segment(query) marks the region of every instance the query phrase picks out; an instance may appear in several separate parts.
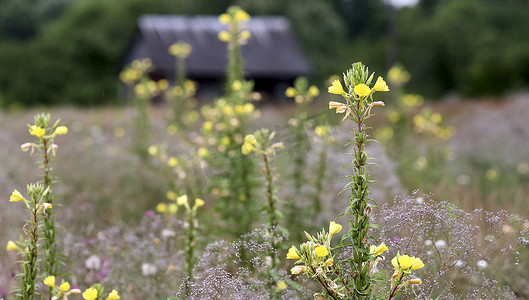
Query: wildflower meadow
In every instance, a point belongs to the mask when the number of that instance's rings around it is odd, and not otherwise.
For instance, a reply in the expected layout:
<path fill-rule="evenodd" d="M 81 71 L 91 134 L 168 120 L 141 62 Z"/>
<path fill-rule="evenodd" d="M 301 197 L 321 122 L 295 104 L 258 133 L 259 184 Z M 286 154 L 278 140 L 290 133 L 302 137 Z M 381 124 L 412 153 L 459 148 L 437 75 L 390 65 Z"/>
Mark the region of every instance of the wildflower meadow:
<path fill-rule="evenodd" d="M 232 6 L 217 18 L 224 29 L 217 34 L 228 52 L 222 95 L 213 99 L 197 99 L 198 83 L 187 78 L 186 60 L 195 48 L 180 40 L 167 49 L 175 64 L 174 82 L 149 76 L 157 68 L 150 59 L 135 60 L 118 74 L 127 106 L 80 109 L 64 107 L 24 111 L 0 112 L 0 179 L 1 219 L 0 299 L 96 300 L 145 299 L 529 299 L 529 222 L 528 218 L 529 166 L 526 120 L 515 116 L 516 111 L 529 112 L 527 96 L 509 100 L 510 106 L 491 103 L 478 107 L 471 103 L 429 104 L 421 95 L 407 93 L 406 86 L 413 74 L 398 64 L 385 71 L 375 73 L 352 55 L 350 65 L 326 82 L 315 82 L 300 76 L 285 92 L 283 104 L 271 105 L 255 89 L 255 82 L 246 79 L 242 51 L 253 34 L 246 28 L 251 16 L 238 6 Z M 511 145 L 518 150 L 507 154 L 506 145 Z"/>

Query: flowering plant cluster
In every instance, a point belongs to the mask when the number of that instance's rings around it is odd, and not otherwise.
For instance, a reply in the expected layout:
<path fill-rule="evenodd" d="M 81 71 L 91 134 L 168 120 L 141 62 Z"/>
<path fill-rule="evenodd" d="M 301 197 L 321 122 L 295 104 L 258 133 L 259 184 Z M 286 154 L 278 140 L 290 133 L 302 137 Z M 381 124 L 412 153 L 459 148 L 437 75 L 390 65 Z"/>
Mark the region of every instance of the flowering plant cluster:
<path fill-rule="evenodd" d="M 374 281 L 371 277 L 377 270 L 376 266 L 382 259 L 381 254 L 389 249 L 383 243 L 378 246 L 371 245 L 368 233 L 369 229 L 378 226 L 370 222 L 370 214 L 372 209 L 377 207 L 376 202 L 369 197 L 369 184 L 373 182 L 366 168 L 370 158 L 365 150 L 366 143 L 370 140 L 367 133 L 366 121 L 371 115 L 371 109 L 376 106 L 385 106 L 384 102 L 372 100 L 374 93 L 390 91 L 383 78 L 379 76 L 372 87 L 370 86 L 374 77 L 362 63 L 355 63 L 344 75 L 345 91 L 339 80 L 334 80 L 327 92 L 342 96 L 346 102 L 329 101 L 329 108 L 345 115 L 344 120 L 349 117 L 355 124 L 353 131 L 354 137 L 348 141 L 348 145 L 353 145 L 352 160 L 352 170 L 351 181 L 348 185 L 351 191 L 351 196 L 346 212 L 338 217 L 348 217 L 349 231 L 343 236 L 339 246 L 331 249 L 331 237 L 341 231 L 342 226 L 334 222 L 330 222 L 328 234 L 324 230 L 315 237 L 306 233 L 309 241 L 302 244 L 298 248 L 294 246 L 290 248 L 287 258 L 292 259 L 298 259 L 298 265 L 291 269 L 291 273 L 298 274 L 302 272 L 315 279 L 321 284 L 323 291 L 318 297 L 329 297 L 333 299 L 374 299 L 373 285 Z M 420 259 L 397 255 L 394 260 L 397 271 L 391 280 L 392 284 L 388 299 L 392 298 L 400 288 L 411 282 L 402 282 L 414 270 L 424 267 Z M 337 260 L 331 252 L 335 250 L 342 249 L 348 254 L 342 259 Z M 417 280 L 410 283 L 419 283 Z"/>

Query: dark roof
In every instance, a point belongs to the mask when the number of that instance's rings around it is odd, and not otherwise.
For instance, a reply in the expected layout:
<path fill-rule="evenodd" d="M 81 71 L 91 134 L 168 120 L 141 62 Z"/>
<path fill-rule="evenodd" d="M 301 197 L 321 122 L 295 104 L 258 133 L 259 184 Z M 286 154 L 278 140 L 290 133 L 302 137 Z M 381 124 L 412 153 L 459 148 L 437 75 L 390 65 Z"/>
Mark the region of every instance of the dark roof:
<path fill-rule="evenodd" d="M 135 59 L 150 57 L 157 69 L 170 77 L 174 74 L 175 62 L 175 57 L 169 54 L 168 50 L 171 45 L 179 40 L 188 43 L 192 46 L 192 51 L 186 62 L 186 71 L 190 77 L 222 77 L 225 73 L 227 62 L 226 44 L 218 39 L 218 33 L 228 26 L 219 23 L 218 18 L 214 16 L 185 16 L 145 15 L 138 20 L 139 34 L 126 58 L 126 64 Z M 249 78 L 281 78 L 290 79 L 298 76 L 310 74 L 311 68 L 306 58 L 300 48 L 291 30 L 289 21 L 283 17 L 256 17 L 252 17 L 245 27 L 251 32 L 251 37 L 246 45 L 242 46 L 242 53 L 245 63 L 245 71 Z"/>

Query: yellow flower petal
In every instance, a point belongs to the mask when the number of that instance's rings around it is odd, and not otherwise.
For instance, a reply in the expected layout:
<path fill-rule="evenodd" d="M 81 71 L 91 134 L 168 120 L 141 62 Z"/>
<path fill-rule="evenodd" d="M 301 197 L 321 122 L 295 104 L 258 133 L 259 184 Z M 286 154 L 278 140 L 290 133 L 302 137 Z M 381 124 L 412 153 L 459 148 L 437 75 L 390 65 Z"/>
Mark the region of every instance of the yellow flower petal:
<path fill-rule="evenodd" d="M 373 91 L 388 91 L 390 90 L 383 78 L 380 76 L 379 76 L 373 88 Z"/>
<path fill-rule="evenodd" d="M 44 136 L 45 132 L 45 129 L 37 126 L 35 125 L 31 125 L 29 129 L 29 133 L 32 135 L 40 138 L 40 137 Z"/>
<path fill-rule="evenodd" d="M 55 276 L 51 275 L 53 276 L 49 276 L 44 279 L 43 283 L 48 286 L 54 288 L 55 286 Z"/>
<path fill-rule="evenodd" d="M 308 93 L 310 96 L 317 97 L 319 94 L 320 93 L 318 88 L 316 86 L 312 86 L 308 89 Z"/>
<path fill-rule="evenodd" d="M 6 246 L 6 250 L 8 251 L 12 251 L 19 250 L 19 248 L 16 244 L 16 243 L 10 240 L 10 242 L 9 240 Z"/>
<path fill-rule="evenodd" d="M 362 97 L 363 97 L 367 96 L 371 94 L 371 90 L 367 85 L 363 84 L 359 84 L 354 87 L 354 92 L 357 96 Z"/>
<path fill-rule="evenodd" d="M 229 42 L 231 39 L 231 35 L 226 31 L 223 31 L 219 32 L 218 36 L 219 40 L 223 41 L 224 42 Z"/>
<path fill-rule="evenodd" d="M 316 255 L 319 257 L 324 257 L 328 255 L 329 253 L 326 247 L 324 246 L 318 246 L 315 250 Z"/>
<path fill-rule="evenodd" d="M 93 300 L 97 299 L 98 293 L 96 289 L 91 287 L 91 288 L 86 289 L 82 294 L 83 298 L 86 300 Z"/>
<path fill-rule="evenodd" d="M 374 255 L 376 256 L 380 255 L 384 252 L 390 249 L 384 244 L 386 243 L 381 243 L 380 245 L 375 248 Z"/>
<path fill-rule="evenodd" d="M 198 198 L 195 200 L 195 205 L 196 207 L 200 207 L 204 206 L 205 203 L 202 199 Z"/>
<path fill-rule="evenodd" d="M 423 268 L 425 266 L 421 259 L 419 258 L 417 258 L 413 257 L 414 261 L 412 266 L 412 270 L 415 270 Z"/>
<path fill-rule="evenodd" d="M 12 202 L 25 201 L 25 199 L 19 191 L 15 189 L 12 193 L 9 201 Z"/>
<path fill-rule="evenodd" d="M 120 299 L 120 296 L 119 296 L 117 291 L 114 288 L 111 293 L 110 293 L 106 299 L 107 300 L 116 300 Z"/>
<path fill-rule="evenodd" d="M 295 246 L 292 246 L 289 250 L 287 254 L 287 259 L 300 259 L 302 258 L 298 255 L 297 250 Z"/>
<path fill-rule="evenodd" d="M 250 18 L 249 14 L 245 11 L 241 9 L 239 10 L 237 10 L 234 16 L 234 20 L 238 22 L 241 22 L 248 21 Z"/>
<path fill-rule="evenodd" d="M 330 235 L 333 235 L 340 232 L 342 228 L 342 225 L 339 224 L 334 222 L 335 221 L 331 221 L 329 227 L 329 231 Z"/>
<path fill-rule="evenodd" d="M 331 85 L 328 89 L 328 92 L 333 94 L 344 95 L 345 93 L 339 80 L 334 80 L 332 83 L 332 87 Z"/>
<path fill-rule="evenodd" d="M 67 282 L 65 282 L 61 284 L 59 288 L 60 288 L 61 291 L 66 292 L 70 289 L 70 284 Z"/>
<path fill-rule="evenodd" d="M 297 94 L 296 89 L 292 87 L 288 87 L 285 93 L 285 94 L 287 97 L 292 98 L 296 96 Z"/>
<path fill-rule="evenodd" d="M 68 128 L 65 126 L 59 126 L 59 128 L 58 126 L 54 132 L 54 135 L 64 135 L 68 133 Z"/>
<path fill-rule="evenodd" d="M 231 22 L 231 16 L 228 14 L 224 13 L 219 16 L 219 22 L 223 24 L 227 24 Z"/>

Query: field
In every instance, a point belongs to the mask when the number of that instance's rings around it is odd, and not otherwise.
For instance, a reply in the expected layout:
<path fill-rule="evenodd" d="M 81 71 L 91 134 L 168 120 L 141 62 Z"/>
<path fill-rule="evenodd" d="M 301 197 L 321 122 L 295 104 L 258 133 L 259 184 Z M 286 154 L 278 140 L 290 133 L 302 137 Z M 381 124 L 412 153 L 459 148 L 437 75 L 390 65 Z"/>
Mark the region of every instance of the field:
<path fill-rule="evenodd" d="M 58 138 L 59 148 L 56 159 L 52 163 L 54 175 L 61 180 L 54 185 L 54 192 L 61 204 L 55 210 L 68 268 L 72 284 L 80 287 L 99 282 L 118 290 L 125 299 L 168 298 L 180 286 L 184 261 L 179 230 L 185 230 L 182 220 L 148 212 L 155 211 L 158 203 L 165 201 L 169 185 L 167 177 L 154 157 L 146 164 L 134 153 L 132 131 L 135 112 L 132 108 L 109 107 L 94 109 L 56 108 L 47 111 L 70 129 L 68 135 Z M 389 205 L 381 210 L 374 209 L 375 218 L 388 217 L 396 197 L 430 199 L 435 203 L 447 201 L 471 214 L 491 212 L 505 229 L 513 215 L 524 218 L 529 215 L 527 207 L 529 148 L 525 116 L 529 113 L 529 99 L 525 94 L 500 101 L 493 100 L 465 101 L 451 99 L 428 106 L 434 111 L 441 113 L 446 124 L 456 126 L 457 132 L 447 142 L 452 154 L 441 174 L 426 167 L 433 177 L 411 172 L 399 173 L 399 161 L 392 160 L 384 143 L 371 143 L 368 149 L 377 159 L 377 165 L 370 169 L 377 184 L 372 186 L 373 198 L 381 205 Z M 36 110 L 0 114 L 1 163 L 0 192 L 5 204 L 12 190 L 39 179 L 40 173 L 35 165 L 37 154 L 30 157 L 18 148 L 29 139 L 26 124 L 32 124 Z M 323 182 L 320 212 L 304 216 L 311 222 L 298 222 L 313 232 L 340 213 L 347 204 L 347 197 L 340 192 L 347 182 L 342 178 L 348 171 L 340 166 L 348 164 L 350 157 L 341 155 L 346 138 L 344 122 L 332 130 L 338 141 L 332 143 L 327 154 L 327 170 Z M 492 272 L 484 271 L 500 287 L 506 283 L 520 298 L 528 297 L 527 273 L 523 269 L 527 262 L 514 257 L 516 238 L 504 236 L 493 249 L 477 252 L 486 257 L 487 253 L 509 251 L 500 262 L 489 260 Z M 200 262 L 195 272 L 205 272 L 202 265 L 212 248 L 226 246 L 235 239 L 241 248 L 244 243 L 232 234 L 221 234 L 213 228 L 227 221 L 219 217 L 211 198 L 206 198 L 203 214 L 210 216 L 200 221 L 197 252 Z M 295 110 L 294 104 L 261 105 L 261 117 L 251 124 L 252 128 L 268 127 L 284 134 L 277 137 L 277 141 L 289 146 L 289 138 L 284 131 Z M 166 132 L 170 108 L 164 104 L 149 109 L 154 144 L 165 144 L 172 148 L 180 143 L 178 135 L 171 135 Z M 2 242 L 17 240 L 26 217 L 24 207 L 10 204 L 0 212 Z M 292 169 L 287 164 L 294 154 L 287 148 L 277 153 L 276 188 L 284 210 L 288 208 L 283 199 L 291 198 L 292 183 L 287 179 Z M 17 272 L 15 253 L 4 253 L 0 261 L 2 294 L 13 288 L 12 274 Z M 322 144 L 310 140 L 307 152 L 306 170 L 315 169 Z M 311 117 L 326 114 L 329 97 L 322 95 L 307 108 Z M 391 122 L 378 110 L 371 120 L 374 128 L 382 128 Z M 315 193 L 311 184 L 304 184 L 301 191 L 307 195 Z M 285 243 L 290 244 L 303 237 L 293 234 Z M 229 272 L 235 272 L 237 267 L 228 263 L 226 267 Z M 522 223 L 520 234 L 527 231 L 528 223 Z M 418 145 L 406 144 L 412 154 Z M 290 224 L 292 220 L 281 219 L 280 224 Z M 312 181 L 312 172 L 308 171 L 307 181 Z M 310 206 L 311 202 L 302 200 L 302 206 Z M 198 124 L 188 130 L 200 131 Z M 429 178 L 437 178 L 435 182 L 425 182 Z M 420 180 L 421 186 L 409 185 Z M 406 178 L 401 176 L 417 176 L 421 178 Z M 258 254 L 266 250 L 254 249 Z M 259 228 L 258 221 L 251 226 Z M 504 230 L 503 235 L 514 234 Z M 485 238 L 489 238 L 485 232 L 480 232 Z M 489 226 L 498 225 L 488 221 Z"/>

